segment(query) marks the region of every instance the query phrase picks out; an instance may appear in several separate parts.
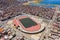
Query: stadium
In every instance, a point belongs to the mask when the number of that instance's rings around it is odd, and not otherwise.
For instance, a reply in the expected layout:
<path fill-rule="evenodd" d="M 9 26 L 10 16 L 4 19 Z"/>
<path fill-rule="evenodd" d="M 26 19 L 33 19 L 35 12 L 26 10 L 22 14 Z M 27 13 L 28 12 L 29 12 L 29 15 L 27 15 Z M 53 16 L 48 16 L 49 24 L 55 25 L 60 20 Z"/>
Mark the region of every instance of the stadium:
<path fill-rule="evenodd" d="M 60 0 L 0 0 L 0 40 L 60 40 Z"/>
<path fill-rule="evenodd" d="M 19 19 L 14 19 L 14 21 L 13 21 L 17 27 L 18 26 L 19 26 L 23 28 L 23 29 L 31 32 L 36 31 L 40 29 L 41 25 L 36 22 L 34 22 L 36 21 L 26 16 L 22 16 L 22 17 L 17 18 Z M 18 23 L 18 24 L 17 25 L 17 23 Z"/>

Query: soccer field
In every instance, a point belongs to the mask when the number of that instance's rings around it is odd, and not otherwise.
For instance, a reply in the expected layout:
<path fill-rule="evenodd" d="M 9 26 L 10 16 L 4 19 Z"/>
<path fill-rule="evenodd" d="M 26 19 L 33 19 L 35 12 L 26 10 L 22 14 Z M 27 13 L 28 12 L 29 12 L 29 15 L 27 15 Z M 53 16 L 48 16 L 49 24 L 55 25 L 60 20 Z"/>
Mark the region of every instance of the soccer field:
<path fill-rule="evenodd" d="M 23 18 L 25 19 L 20 19 L 20 20 L 24 27 L 29 28 L 29 27 L 37 25 L 38 24 L 31 19 L 29 18 Z"/>

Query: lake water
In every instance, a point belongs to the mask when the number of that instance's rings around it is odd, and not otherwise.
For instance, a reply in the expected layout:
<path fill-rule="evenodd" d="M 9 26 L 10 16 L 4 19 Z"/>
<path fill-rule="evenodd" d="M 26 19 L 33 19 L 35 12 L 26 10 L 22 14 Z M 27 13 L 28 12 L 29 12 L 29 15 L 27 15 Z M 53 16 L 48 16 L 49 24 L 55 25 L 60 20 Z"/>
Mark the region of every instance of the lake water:
<path fill-rule="evenodd" d="M 36 6 L 41 6 L 41 5 L 48 7 L 48 8 L 55 7 L 55 5 L 60 5 L 60 0 L 43 0 L 38 4 L 31 4 L 29 5 Z M 49 6 L 45 6 L 47 5 L 49 5 Z"/>

